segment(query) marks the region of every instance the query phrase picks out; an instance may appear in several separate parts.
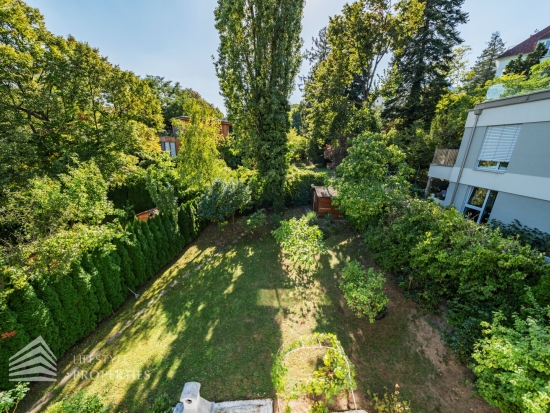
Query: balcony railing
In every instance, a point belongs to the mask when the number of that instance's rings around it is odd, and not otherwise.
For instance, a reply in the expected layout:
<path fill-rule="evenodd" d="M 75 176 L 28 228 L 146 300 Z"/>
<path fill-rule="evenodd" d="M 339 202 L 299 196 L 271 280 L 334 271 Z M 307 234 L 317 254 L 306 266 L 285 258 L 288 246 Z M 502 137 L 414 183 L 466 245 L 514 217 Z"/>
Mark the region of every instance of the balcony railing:
<path fill-rule="evenodd" d="M 437 165 L 454 166 L 458 155 L 459 151 L 458 149 L 436 149 L 432 163 L 432 165 Z"/>

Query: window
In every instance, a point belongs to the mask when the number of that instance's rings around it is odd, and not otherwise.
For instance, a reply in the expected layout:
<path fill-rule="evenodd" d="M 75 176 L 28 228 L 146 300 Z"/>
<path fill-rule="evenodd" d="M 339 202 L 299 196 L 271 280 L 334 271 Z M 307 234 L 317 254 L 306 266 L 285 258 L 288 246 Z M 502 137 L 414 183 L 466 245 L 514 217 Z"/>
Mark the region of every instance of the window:
<path fill-rule="evenodd" d="M 176 143 L 174 142 L 161 142 L 161 147 L 163 151 L 169 151 L 171 157 L 175 157 L 176 155 Z"/>
<path fill-rule="evenodd" d="M 547 49 L 547 55 L 546 53 L 545 57 L 550 57 L 550 39 L 543 39 L 545 40 L 541 40 L 538 42 L 544 44 Z"/>
<path fill-rule="evenodd" d="M 467 201 L 463 209 L 463 213 L 470 219 L 475 221 L 477 223 L 484 223 L 488 222 L 491 213 L 498 194 L 498 192 L 482 188 L 470 187 L 468 192 Z"/>
<path fill-rule="evenodd" d="M 486 134 L 484 140 L 478 159 L 477 165 L 477 169 L 484 170 L 506 172 L 521 129 L 521 125 L 507 125 L 487 128 Z"/>

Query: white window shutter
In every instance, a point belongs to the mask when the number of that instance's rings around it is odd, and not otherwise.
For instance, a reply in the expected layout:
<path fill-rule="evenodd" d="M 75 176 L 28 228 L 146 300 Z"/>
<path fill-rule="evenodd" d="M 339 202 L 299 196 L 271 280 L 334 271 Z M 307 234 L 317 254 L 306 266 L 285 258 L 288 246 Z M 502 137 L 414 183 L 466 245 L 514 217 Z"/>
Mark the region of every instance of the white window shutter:
<path fill-rule="evenodd" d="M 511 157 L 521 129 L 521 125 L 508 125 L 502 126 L 488 127 L 478 160 L 483 161 L 508 162 L 510 161 Z"/>

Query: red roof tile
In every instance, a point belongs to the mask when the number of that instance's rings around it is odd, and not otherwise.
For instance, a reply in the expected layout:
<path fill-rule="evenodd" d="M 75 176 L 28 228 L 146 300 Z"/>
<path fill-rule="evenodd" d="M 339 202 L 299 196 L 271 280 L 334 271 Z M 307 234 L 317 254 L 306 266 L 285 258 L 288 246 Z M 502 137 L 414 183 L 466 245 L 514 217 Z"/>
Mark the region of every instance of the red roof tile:
<path fill-rule="evenodd" d="M 531 53 L 534 51 L 539 40 L 543 39 L 550 38 L 550 25 L 544 29 L 532 35 L 526 40 L 512 48 L 508 50 L 497 58 L 502 58 L 507 57 L 516 56 L 520 54 L 526 54 Z"/>

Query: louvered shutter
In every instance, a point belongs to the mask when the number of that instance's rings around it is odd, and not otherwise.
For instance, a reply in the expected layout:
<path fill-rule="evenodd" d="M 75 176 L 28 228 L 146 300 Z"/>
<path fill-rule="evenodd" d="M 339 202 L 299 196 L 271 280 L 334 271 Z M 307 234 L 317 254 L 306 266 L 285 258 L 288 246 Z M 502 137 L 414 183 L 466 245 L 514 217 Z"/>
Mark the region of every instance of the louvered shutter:
<path fill-rule="evenodd" d="M 486 134 L 478 160 L 501 162 L 509 162 L 519 135 L 521 129 L 521 125 L 506 125 L 487 128 Z"/>

